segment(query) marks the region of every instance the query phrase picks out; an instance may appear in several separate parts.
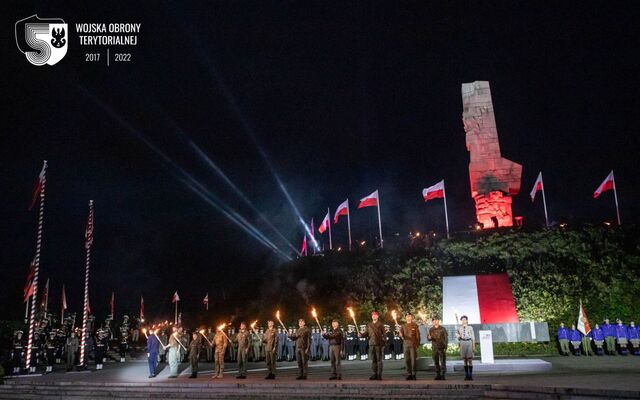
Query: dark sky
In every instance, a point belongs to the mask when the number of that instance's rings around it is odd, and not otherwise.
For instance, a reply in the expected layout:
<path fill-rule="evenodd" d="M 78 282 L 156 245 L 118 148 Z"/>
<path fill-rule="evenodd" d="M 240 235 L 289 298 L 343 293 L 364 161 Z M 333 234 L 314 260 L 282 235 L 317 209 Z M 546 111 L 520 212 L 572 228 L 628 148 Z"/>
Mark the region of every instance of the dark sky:
<path fill-rule="evenodd" d="M 441 201 L 422 203 L 421 188 L 446 179 L 451 230 L 464 230 L 474 222 L 474 205 L 469 193 L 468 159 L 462 122 L 461 83 L 490 80 L 503 156 L 523 165 L 522 190 L 514 200 L 514 212 L 536 226 L 543 222 L 542 203 L 531 204 L 528 193 L 539 170 L 544 172 L 550 218 L 597 222 L 615 217 L 611 192 L 594 201 L 591 194 L 611 169 L 615 169 L 622 223 L 638 223 L 640 139 L 634 125 L 640 107 L 638 2 L 457 2 L 451 1 L 327 2 L 255 1 L 155 2 L 108 1 L 74 6 L 51 1 L 10 1 L 2 4 L 4 58 L 0 92 L 3 96 L 3 132 L 0 136 L 0 242 L 3 277 L 0 283 L 2 317 L 17 318 L 24 312 L 20 296 L 27 268 L 35 250 L 36 212 L 26 209 L 43 158 L 49 162 L 41 280 L 52 277 L 52 307 L 58 309 L 60 286 L 66 283 L 70 306 L 80 311 L 84 265 L 84 230 L 88 199 L 96 200 L 96 224 L 92 266 L 91 303 L 101 319 L 113 288 L 120 312 L 134 312 L 140 294 L 144 293 L 148 314 L 171 314 L 170 296 L 177 288 L 187 309 L 196 309 L 207 290 L 215 303 L 240 306 L 281 258 L 224 217 L 184 185 L 178 172 L 142 141 L 142 137 L 254 225 L 287 254 L 293 255 L 286 243 L 201 160 L 188 144 L 191 139 L 211 158 L 295 247 L 300 245 L 303 230 L 257 146 L 263 150 L 305 219 L 321 220 L 327 207 L 333 209 L 347 197 L 351 198 L 353 238 L 370 239 L 377 229 L 374 209 L 355 210 L 358 198 L 380 189 L 384 235 L 444 227 Z M 15 46 L 14 22 L 35 13 L 42 17 L 61 17 L 69 24 L 71 39 L 67 56 L 55 66 L 32 67 Z M 83 54 L 102 49 L 78 46 L 75 22 L 141 22 L 142 29 L 130 63 L 87 63 Z M 346 243 L 346 223 L 335 226 L 334 242 Z"/>

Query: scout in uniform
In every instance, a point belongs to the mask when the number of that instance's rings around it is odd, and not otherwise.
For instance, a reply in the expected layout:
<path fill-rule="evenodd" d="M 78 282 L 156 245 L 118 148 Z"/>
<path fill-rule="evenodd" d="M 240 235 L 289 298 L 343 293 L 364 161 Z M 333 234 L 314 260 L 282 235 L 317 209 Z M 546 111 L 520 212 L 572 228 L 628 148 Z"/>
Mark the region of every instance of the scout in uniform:
<path fill-rule="evenodd" d="M 616 342 L 620 350 L 621 355 L 628 356 L 628 351 L 627 347 L 628 345 L 627 328 L 620 319 L 615 320 L 617 323 L 615 327 Z"/>
<path fill-rule="evenodd" d="M 601 357 L 604 353 L 603 347 L 605 338 L 604 333 L 601 327 L 596 323 L 594 328 L 589 331 L 588 335 L 593 341 L 596 347 L 595 354 Z"/>
<path fill-rule="evenodd" d="M 217 330 L 212 342 L 215 348 L 214 351 L 214 374 L 213 379 L 222 379 L 223 377 L 225 356 L 226 349 L 229 341 L 222 330 Z"/>
<path fill-rule="evenodd" d="M 468 325 L 468 317 L 464 314 L 460 319 L 462 325 L 457 328 L 456 332 L 456 336 L 459 342 L 460 350 L 460 354 L 464 361 L 465 376 L 464 380 L 473 380 L 472 374 L 473 370 L 472 360 L 474 355 L 475 341 L 474 331 L 473 327 Z"/>
<path fill-rule="evenodd" d="M 326 332 L 322 334 L 323 338 L 327 340 L 329 345 L 329 355 L 331 362 L 332 374 L 329 380 L 341 380 L 341 358 L 344 351 L 344 334 L 342 330 L 339 326 L 339 322 L 334 319 L 332 322 L 332 328 L 330 332 Z"/>
<path fill-rule="evenodd" d="M 250 343 L 250 333 L 246 330 L 246 325 L 243 321 L 240 325 L 240 329 L 236 336 L 234 340 L 237 344 L 238 348 L 238 352 L 237 357 L 239 374 L 235 379 L 246 379 L 247 371 L 248 354 Z"/>
<path fill-rule="evenodd" d="M 640 329 L 635 326 L 635 321 L 630 321 L 628 329 L 628 338 L 633 350 L 633 355 L 640 355 Z"/>
<path fill-rule="evenodd" d="M 587 334 L 588 335 L 582 335 L 582 347 L 584 351 L 586 356 L 588 356 L 593 355 L 593 351 L 592 344 L 591 345 L 592 338 L 591 336 Z M 590 330 L 589 333 L 591 332 Z"/>
<path fill-rule="evenodd" d="M 199 358 L 200 357 L 201 345 L 199 334 L 197 332 L 193 332 L 192 337 L 191 342 L 190 340 L 188 357 L 192 368 L 192 372 L 189 378 L 197 378 Z"/>
<path fill-rule="evenodd" d="M 372 380 L 382 380 L 383 362 L 383 352 L 385 341 L 384 325 L 379 319 L 379 314 L 376 310 L 371 313 L 372 321 L 367 324 L 366 329 L 359 333 L 359 338 L 368 338 L 369 352 L 373 374 L 369 379 Z"/>
<path fill-rule="evenodd" d="M 560 347 L 560 353 L 565 356 L 569 356 L 570 351 L 569 346 L 569 329 L 566 328 L 563 322 L 561 322 L 557 332 L 557 337 Z"/>
<path fill-rule="evenodd" d="M 265 361 L 267 365 L 268 374 L 264 379 L 275 379 L 276 367 L 276 354 L 278 347 L 278 343 L 279 335 L 274 326 L 274 322 L 270 320 L 267 323 L 267 328 L 263 335 L 262 340 L 264 350 L 265 354 Z"/>
<path fill-rule="evenodd" d="M 299 380 L 306 380 L 308 371 L 308 361 L 310 353 L 311 339 L 311 332 L 309 328 L 305 326 L 305 322 L 304 319 L 299 319 L 299 328 L 294 335 L 289 335 L 289 338 L 295 341 L 296 351 L 295 349 L 295 354 L 298 365 L 299 375 L 296 379 Z"/>
<path fill-rule="evenodd" d="M 604 333 L 605 337 L 606 350 L 609 355 L 616 355 L 615 338 L 615 327 L 609 323 L 609 319 L 607 317 L 603 323 L 601 327 Z"/>
<path fill-rule="evenodd" d="M 432 325 L 428 331 L 428 338 L 432 343 L 432 347 L 433 359 L 436 372 L 435 380 L 445 380 L 446 364 L 446 351 L 448 344 L 448 334 L 445 328 L 439 325 L 439 321 L 438 317 L 432 317 Z"/>
<path fill-rule="evenodd" d="M 408 375 L 407 376 L 406 380 L 416 380 L 417 354 L 418 347 L 420 343 L 420 333 L 418 325 L 413 320 L 413 316 L 411 313 L 407 312 L 405 316 L 406 323 L 399 328 L 399 335 L 403 341 L 404 356 Z"/>
<path fill-rule="evenodd" d="M 577 356 L 581 356 L 580 347 L 582 340 L 582 336 L 583 336 L 581 332 L 577 330 L 575 324 L 572 324 L 572 326 L 570 332 L 570 341 L 572 346 L 574 350 L 574 355 Z"/>

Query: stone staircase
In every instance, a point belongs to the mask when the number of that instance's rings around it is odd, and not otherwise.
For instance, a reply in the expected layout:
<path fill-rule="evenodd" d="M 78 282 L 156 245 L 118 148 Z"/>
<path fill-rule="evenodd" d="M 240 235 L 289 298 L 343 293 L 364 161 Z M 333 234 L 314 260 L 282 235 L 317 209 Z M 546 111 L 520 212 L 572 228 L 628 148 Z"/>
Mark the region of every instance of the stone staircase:
<path fill-rule="evenodd" d="M 185 383 L 177 381 L 172 383 L 107 383 L 85 382 L 42 382 L 18 379 L 6 381 L 4 385 L 0 385 L 0 399 L 99 399 L 104 398 L 151 399 L 280 399 L 377 399 L 527 399 L 636 399 L 640 398 L 640 392 L 582 389 L 531 387 L 516 387 L 499 385 L 433 384 L 388 382 L 372 383 L 367 382 L 345 383 L 324 383 L 306 382 L 298 384 L 292 383 Z"/>

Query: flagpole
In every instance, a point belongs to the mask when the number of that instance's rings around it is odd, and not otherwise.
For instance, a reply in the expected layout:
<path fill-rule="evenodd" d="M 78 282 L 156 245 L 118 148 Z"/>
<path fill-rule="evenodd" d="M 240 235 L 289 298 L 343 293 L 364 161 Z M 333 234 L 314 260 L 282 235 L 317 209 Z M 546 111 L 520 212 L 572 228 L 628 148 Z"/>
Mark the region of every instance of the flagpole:
<path fill-rule="evenodd" d="M 65 306 L 64 301 L 65 303 L 66 301 L 66 296 L 64 284 L 63 285 L 62 289 L 63 297 L 61 300 L 64 302 L 61 304 L 61 326 L 63 325 L 64 321 L 64 316 Z"/>
<path fill-rule="evenodd" d="M 177 325 L 177 321 L 178 305 L 178 301 L 180 300 L 176 299 L 175 306 L 174 323 L 174 325 Z"/>
<path fill-rule="evenodd" d="M 352 249 L 352 239 L 351 235 L 350 218 L 350 214 L 349 201 L 347 198 L 347 214 L 348 230 L 349 248 L 350 252 Z"/>
<path fill-rule="evenodd" d="M 542 176 L 542 172 L 540 172 L 540 174 L 542 185 L 542 190 L 543 204 L 545 216 L 545 218 L 547 229 L 549 226 L 549 222 L 548 218 L 546 201 L 545 192 L 545 186 L 543 182 Z"/>
<path fill-rule="evenodd" d="M 89 200 L 89 219 L 87 225 L 87 230 L 91 235 L 90 239 L 85 233 L 85 243 L 86 251 L 85 272 L 84 299 L 83 321 L 80 354 L 80 365 L 83 369 L 85 365 L 85 347 L 87 339 L 87 321 L 88 317 L 89 287 L 89 278 L 90 264 L 91 248 L 93 232 L 93 200 Z"/>
<path fill-rule="evenodd" d="M 380 206 L 380 198 L 378 190 L 377 193 L 377 206 L 379 225 L 380 245 L 381 250 L 383 247 L 383 241 L 381 225 Z"/>
<path fill-rule="evenodd" d="M 25 323 L 28 321 L 28 317 L 29 303 L 29 299 L 30 301 L 29 297 L 26 302 L 25 313 L 24 319 Z"/>
<path fill-rule="evenodd" d="M 331 225 L 331 221 L 330 208 L 328 208 L 328 214 L 327 214 L 329 218 L 328 222 L 329 238 L 330 246 L 330 250 L 332 250 L 332 238 Z"/>
<path fill-rule="evenodd" d="M 617 194 L 617 190 L 615 182 L 615 178 L 612 169 L 611 174 L 612 172 L 613 187 L 614 193 L 614 197 L 616 209 L 618 225 L 620 226 L 621 224 L 621 220 L 619 211 Z"/>
<path fill-rule="evenodd" d="M 31 366 L 31 353 L 32 349 L 35 323 L 36 300 L 38 280 L 41 247 L 42 241 L 42 236 L 44 217 L 45 191 L 47 161 L 44 160 L 43 164 L 42 185 L 40 191 L 40 199 L 37 236 L 35 263 L 33 282 L 34 287 L 31 302 L 31 308 L 29 320 L 29 326 L 27 352 L 25 365 L 28 370 Z"/>
<path fill-rule="evenodd" d="M 444 206 L 445 216 L 446 230 L 448 240 L 450 238 L 449 227 L 448 214 L 446 196 L 446 190 L 444 180 L 443 181 L 443 192 Z"/>
<path fill-rule="evenodd" d="M 47 279 L 45 296 L 44 307 L 44 318 L 46 319 L 47 312 L 48 306 L 49 288 L 49 279 Z"/>

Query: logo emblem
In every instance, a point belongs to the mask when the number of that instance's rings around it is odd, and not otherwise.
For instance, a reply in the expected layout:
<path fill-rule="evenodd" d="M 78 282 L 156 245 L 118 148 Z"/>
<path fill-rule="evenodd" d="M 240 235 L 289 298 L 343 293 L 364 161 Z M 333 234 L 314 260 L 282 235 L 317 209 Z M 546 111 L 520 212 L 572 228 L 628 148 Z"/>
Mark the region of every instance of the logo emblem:
<path fill-rule="evenodd" d="M 68 28 L 63 19 L 57 18 L 49 18 L 41 19 L 37 15 L 33 15 L 24 19 L 17 21 L 15 25 L 15 35 L 17 47 L 26 57 L 28 61 L 34 65 L 40 66 L 46 64 L 53 65 L 59 62 L 67 53 L 68 37 Z"/>

